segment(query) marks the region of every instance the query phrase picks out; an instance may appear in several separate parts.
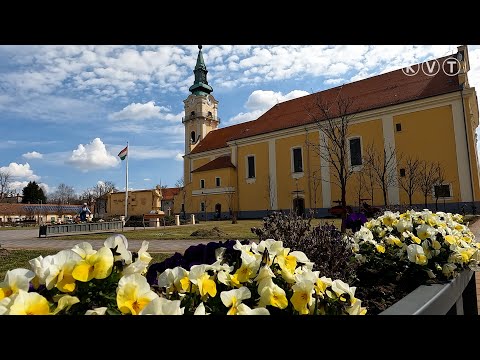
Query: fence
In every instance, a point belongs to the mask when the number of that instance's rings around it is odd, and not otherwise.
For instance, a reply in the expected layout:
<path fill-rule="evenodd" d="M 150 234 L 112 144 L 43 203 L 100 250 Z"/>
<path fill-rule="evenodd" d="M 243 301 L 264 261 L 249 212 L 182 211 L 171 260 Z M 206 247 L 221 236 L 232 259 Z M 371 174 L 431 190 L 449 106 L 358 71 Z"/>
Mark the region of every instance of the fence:
<path fill-rule="evenodd" d="M 46 237 L 50 235 L 67 234 L 79 232 L 97 232 L 113 230 L 123 230 L 123 221 L 110 221 L 106 222 L 90 222 L 75 224 L 44 225 L 40 226 L 39 231 L 39 237 L 44 236 Z"/>
<path fill-rule="evenodd" d="M 379 315 L 478 315 L 476 286 L 474 273 L 470 270 L 464 270 L 461 274 L 451 281 L 445 284 L 422 285 L 402 299 L 381 313 Z"/>

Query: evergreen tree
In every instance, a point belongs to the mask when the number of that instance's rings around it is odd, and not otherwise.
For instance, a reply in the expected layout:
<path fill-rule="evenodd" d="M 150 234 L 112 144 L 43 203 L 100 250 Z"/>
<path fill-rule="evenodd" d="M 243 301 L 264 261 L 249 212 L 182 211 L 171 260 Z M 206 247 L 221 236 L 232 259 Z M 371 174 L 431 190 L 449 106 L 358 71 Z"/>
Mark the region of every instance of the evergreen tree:
<path fill-rule="evenodd" d="M 23 188 L 22 192 L 23 196 L 22 203 L 29 203 L 33 204 L 40 203 L 46 203 L 46 197 L 44 192 L 42 188 L 34 181 L 30 181 L 27 185 L 27 186 Z"/>

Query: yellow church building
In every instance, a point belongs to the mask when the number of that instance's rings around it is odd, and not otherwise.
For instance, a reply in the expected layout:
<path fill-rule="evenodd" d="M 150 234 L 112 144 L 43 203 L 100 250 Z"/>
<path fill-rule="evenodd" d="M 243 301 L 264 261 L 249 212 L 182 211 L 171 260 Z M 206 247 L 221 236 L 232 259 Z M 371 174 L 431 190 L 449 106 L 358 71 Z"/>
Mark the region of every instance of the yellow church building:
<path fill-rule="evenodd" d="M 207 80 L 207 70 L 200 45 L 190 93 L 184 103 L 185 115 L 182 121 L 185 127 L 184 188 L 175 198 L 175 214 L 194 214 L 201 219 L 218 217 L 224 218 L 234 213 L 240 218 L 260 218 L 272 210 L 316 209 L 318 216 L 328 215 L 328 208 L 336 205 L 341 196 L 339 187 L 333 183 L 334 169 L 310 145 L 319 143 L 325 133 L 306 111 L 320 97 L 332 101 L 340 96 L 352 99 L 356 105 L 348 131 L 349 166 L 361 169 L 363 156 L 371 143 L 377 151 L 417 157 L 421 160 L 432 162 L 439 161 L 445 172 L 441 202 L 450 211 L 459 211 L 463 205 L 478 207 L 480 199 L 479 172 L 476 135 L 475 131 L 479 123 L 477 95 L 474 88 L 469 85 L 467 74 L 470 69 L 467 46 L 459 46 L 457 55 L 436 59 L 439 65 L 448 65 L 435 74 L 422 70 L 420 64 L 375 76 L 277 104 L 257 119 L 236 125 L 219 128 L 218 101 L 211 94 L 213 90 Z M 396 180 L 388 189 L 388 204 L 408 204 L 408 197 Z M 354 190 L 357 180 L 354 173 L 347 183 L 347 205 L 358 205 L 358 197 Z M 383 205 L 382 190 L 375 188 L 373 205 Z M 420 191 L 413 194 L 413 203 L 423 207 L 424 198 Z M 398 174 L 405 174 L 400 159 L 394 159 Z M 428 198 L 429 208 L 435 203 L 434 189 Z"/>

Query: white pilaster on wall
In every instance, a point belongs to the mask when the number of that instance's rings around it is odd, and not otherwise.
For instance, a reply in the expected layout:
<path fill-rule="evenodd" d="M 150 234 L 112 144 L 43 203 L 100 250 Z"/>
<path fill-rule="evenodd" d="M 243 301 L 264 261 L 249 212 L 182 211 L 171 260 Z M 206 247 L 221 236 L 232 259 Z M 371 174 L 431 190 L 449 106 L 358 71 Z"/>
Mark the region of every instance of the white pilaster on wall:
<path fill-rule="evenodd" d="M 391 151 L 395 151 L 396 147 L 395 142 L 394 132 L 393 115 L 386 115 L 382 117 L 383 132 L 384 140 L 384 147 L 387 158 L 389 158 Z M 399 195 L 399 188 L 397 179 L 395 177 L 393 184 L 388 190 L 388 198 L 389 204 L 396 205 L 400 204 Z M 395 157 L 393 165 L 396 170 L 397 168 L 397 160 L 395 155 Z"/>
<path fill-rule="evenodd" d="M 278 210 L 277 186 L 276 179 L 276 158 L 275 139 L 271 139 L 269 142 L 269 167 L 270 189 L 270 204 L 273 210 Z"/>
<path fill-rule="evenodd" d="M 232 146 L 231 149 L 231 161 L 234 166 L 237 167 L 237 150 L 236 146 Z"/>
<path fill-rule="evenodd" d="M 331 207 L 331 192 L 330 171 L 329 162 L 325 158 L 328 154 L 328 150 L 324 147 L 322 145 L 320 149 L 321 153 L 320 159 L 322 186 L 322 207 L 327 208 Z M 324 144 L 325 139 L 325 135 L 323 131 L 319 129 L 319 133 L 320 145 Z"/>
<path fill-rule="evenodd" d="M 452 101 L 452 111 L 454 130 L 455 143 L 456 149 L 457 167 L 460 189 L 460 201 L 467 202 L 473 200 L 473 196 L 470 182 L 471 180 L 469 170 L 468 154 L 467 153 L 468 149 L 467 146 L 462 104 L 461 100 Z"/>
<path fill-rule="evenodd" d="M 203 122 L 201 126 L 202 130 L 201 137 L 202 140 L 206 137 L 207 133 L 206 124 L 204 123 Z"/>

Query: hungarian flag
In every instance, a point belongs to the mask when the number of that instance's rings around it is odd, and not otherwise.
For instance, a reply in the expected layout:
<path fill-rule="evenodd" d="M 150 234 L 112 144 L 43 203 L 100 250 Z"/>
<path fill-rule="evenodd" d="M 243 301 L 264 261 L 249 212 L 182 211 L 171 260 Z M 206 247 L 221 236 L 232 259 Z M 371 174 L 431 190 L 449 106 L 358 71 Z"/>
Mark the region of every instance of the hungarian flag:
<path fill-rule="evenodd" d="M 124 160 L 128 154 L 128 144 L 124 149 L 119 152 L 118 156 L 119 156 L 121 160 Z"/>

